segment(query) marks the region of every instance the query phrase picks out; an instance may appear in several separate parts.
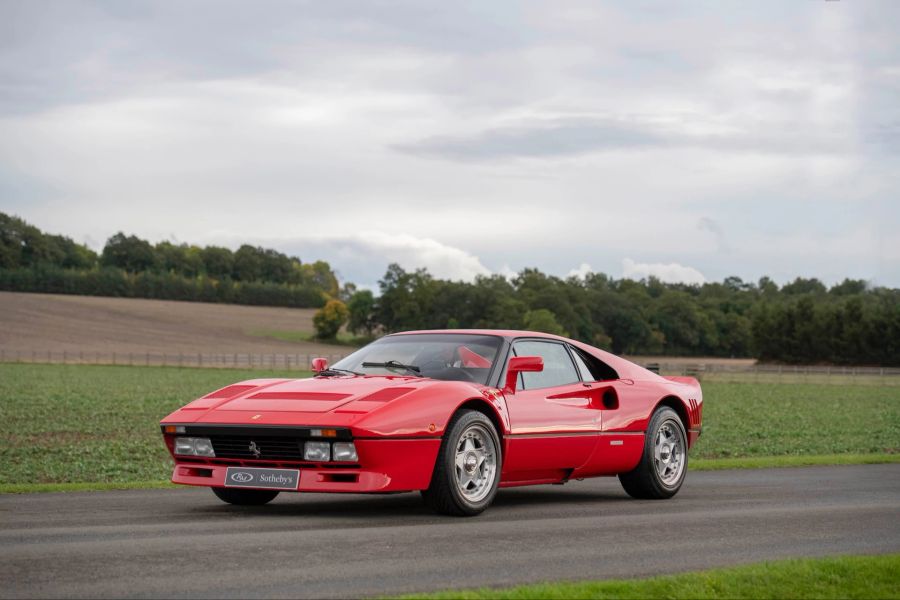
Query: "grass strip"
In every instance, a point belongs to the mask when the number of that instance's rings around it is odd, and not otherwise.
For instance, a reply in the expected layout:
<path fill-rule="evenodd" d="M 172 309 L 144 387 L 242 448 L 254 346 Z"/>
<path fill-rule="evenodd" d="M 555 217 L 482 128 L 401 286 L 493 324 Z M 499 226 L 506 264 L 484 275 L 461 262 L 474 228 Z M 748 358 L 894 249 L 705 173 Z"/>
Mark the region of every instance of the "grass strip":
<path fill-rule="evenodd" d="M 689 470 L 698 471 L 703 471 L 733 469 L 750 469 L 809 466 L 879 464 L 890 463 L 900 463 L 900 454 L 875 453 L 871 454 L 849 454 L 803 455 L 763 456 L 713 459 L 697 458 L 689 458 Z"/>
<path fill-rule="evenodd" d="M 0 494 L 49 493 L 66 492 L 99 491 L 145 489 L 174 489 L 181 487 L 164 480 L 154 481 L 110 482 L 92 482 L 13 484 L 0 484 Z"/>
<path fill-rule="evenodd" d="M 626 599 L 647 598 L 692 599 L 748 598 L 757 599 L 793 598 L 798 599 L 823 599 L 900 598 L 898 575 L 900 571 L 900 553 L 880 556 L 853 556 L 773 561 L 741 566 L 642 579 L 593 581 L 566 583 L 545 583 L 504 588 L 487 588 L 451 591 L 429 594 L 400 596 L 404 598 L 477 600 L 482 599 Z"/>

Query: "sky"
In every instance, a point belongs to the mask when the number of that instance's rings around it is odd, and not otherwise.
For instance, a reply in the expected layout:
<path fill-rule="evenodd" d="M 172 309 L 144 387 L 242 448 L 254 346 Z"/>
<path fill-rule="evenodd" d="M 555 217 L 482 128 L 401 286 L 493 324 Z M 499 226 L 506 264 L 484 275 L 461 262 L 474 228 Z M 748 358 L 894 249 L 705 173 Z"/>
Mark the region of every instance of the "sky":
<path fill-rule="evenodd" d="M 698 283 L 736 276 L 752 282 L 765 275 L 782 284 L 802 275 L 834 283 L 849 277 L 900 288 L 900 2 L 889 0 L 546 2 L 286 2 L 276 1 L 106 2 L 3 0 L 0 4 L 0 210 L 98 249 L 118 230 L 148 239 L 237 247 L 245 242 L 274 248 L 307 261 L 328 260 L 345 280 L 372 287 L 392 261 L 408 269 L 426 267 L 435 276 L 465 280 L 491 273 L 509 275 L 531 266 L 561 277 L 599 271 L 612 276 Z"/>

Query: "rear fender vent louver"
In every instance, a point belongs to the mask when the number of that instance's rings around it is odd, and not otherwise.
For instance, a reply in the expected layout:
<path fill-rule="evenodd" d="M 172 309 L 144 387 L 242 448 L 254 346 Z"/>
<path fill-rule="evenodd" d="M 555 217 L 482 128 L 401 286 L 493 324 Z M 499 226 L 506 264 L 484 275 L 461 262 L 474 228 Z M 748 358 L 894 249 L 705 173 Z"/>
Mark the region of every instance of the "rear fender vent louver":
<path fill-rule="evenodd" d="M 699 404 L 696 399 L 692 398 L 688 400 L 690 407 L 689 416 L 690 426 L 695 426 L 699 425 L 700 421 L 700 411 Z"/>

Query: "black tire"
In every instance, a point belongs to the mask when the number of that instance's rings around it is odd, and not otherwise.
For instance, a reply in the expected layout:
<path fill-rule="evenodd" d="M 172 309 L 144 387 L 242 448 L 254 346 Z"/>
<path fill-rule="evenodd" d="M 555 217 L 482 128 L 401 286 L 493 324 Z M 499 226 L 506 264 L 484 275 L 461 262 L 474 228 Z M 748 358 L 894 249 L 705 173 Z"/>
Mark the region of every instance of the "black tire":
<path fill-rule="evenodd" d="M 491 420 L 481 412 L 473 410 L 463 410 L 454 415 L 444 435 L 429 488 L 422 492 L 423 499 L 428 506 L 437 512 L 457 516 L 474 516 L 484 511 L 492 502 L 497 492 L 502 464 L 502 451 L 498 434 Z M 471 491 L 472 497 L 467 497 L 461 489 L 460 472 L 465 479 L 466 474 L 458 471 L 456 462 L 459 448 L 466 443 L 464 435 L 478 435 L 484 444 L 483 448 L 472 447 L 472 450 L 482 452 L 486 459 L 474 467 L 472 474 L 485 482 Z M 476 479 L 472 479 L 469 484 L 477 487 Z M 493 455 L 493 465 L 490 465 L 489 455 Z M 492 471 L 489 477 L 486 475 L 488 467 Z M 472 437 L 473 444 L 478 442 L 478 438 Z M 493 448 L 489 448 L 489 442 L 493 444 Z"/>
<path fill-rule="evenodd" d="M 671 408 L 663 406 L 655 411 L 648 425 L 643 453 L 640 463 L 633 471 L 619 475 L 620 482 L 627 493 L 636 499 L 669 499 L 678 492 L 686 476 L 688 464 L 687 445 L 687 438 L 683 424 L 677 413 Z M 671 439 L 680 443 L 681 461 L 683 461 L 677 474 L 673 472 L 669 478 L 664 478 L 659 471 L 655 455 L 657 439 L 660 435 L 666 436 L 672 433 Z M 669 466 L 663 463 L 662 468 Z"/>
<path fill-rule="evenodd" d="M 212 491 L 219 499 L 229 504 L 245 506 L 258 506 L 266 504 L 278 496 L 279 491 L 275 490 L 261 490 L 247 489 L 225 488 L 219 488 L 213 487 Z"/>

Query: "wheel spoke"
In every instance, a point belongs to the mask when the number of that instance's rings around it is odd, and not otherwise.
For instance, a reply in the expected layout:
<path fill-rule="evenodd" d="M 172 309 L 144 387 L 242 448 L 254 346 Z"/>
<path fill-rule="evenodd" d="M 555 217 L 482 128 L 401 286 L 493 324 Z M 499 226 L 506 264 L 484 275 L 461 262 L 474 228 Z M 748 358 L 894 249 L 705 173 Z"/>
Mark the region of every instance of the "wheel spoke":
<path fill-rule="evenodd" d="M 465 455 L 464 451 L 456 454 L 455 464 L 458 470 L 465 471 Z"/>

